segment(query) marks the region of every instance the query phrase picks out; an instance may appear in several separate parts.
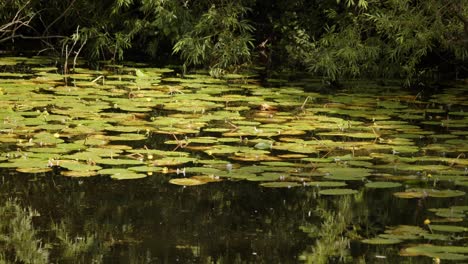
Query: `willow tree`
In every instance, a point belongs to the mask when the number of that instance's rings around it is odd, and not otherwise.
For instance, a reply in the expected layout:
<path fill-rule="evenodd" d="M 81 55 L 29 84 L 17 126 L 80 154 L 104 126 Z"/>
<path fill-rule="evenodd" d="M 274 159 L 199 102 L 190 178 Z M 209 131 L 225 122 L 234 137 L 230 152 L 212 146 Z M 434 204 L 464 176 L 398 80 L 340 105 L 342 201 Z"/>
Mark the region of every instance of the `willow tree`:
<path fill-rule="evenodd" d="M 404 78 L 407 85 L 413 82 L 420 76 L 435 69 L 442 63 L 464 67 L 468 53 L 468 0 L 428 0 L 424 1 L 410 0 L 391 0 L 387 1 L 369 0 L 338 0 L 335 5 L 322 6 L 322 12 L 324 19 L 323 31 L 310 30 L 307 25 L 302 24 L 298 21 L 293 35 L 287 39 L 292 43 L 287 47 L 292 58 L 302 62 L 308 70 L 321 74 L 331 80 L 346 77 L 391 77 Z"/>
<path fill-rule="evenodd" d="M 332 81 L 352 77 L 367 77 L 402 78 L 409 84 L 430 73 L 444 67 L 443 71 L 449 71 L 456 68 L 468 72 L 464 65 L 468 54 L 468 0 L 338 0 L 334 1 L 312 0 L 265 1 L 191 0 L 105 0 L 101 1 L 81 0 L 49 1 L 31 0 L 0 1 L 0 44 L 8 48 L 15 47 L 15 39 L 40 40 L 46 47 L 65 57 L 83 55 L 90 59 L 105 59 L 122 60 L 125 54 L 146 53 L 155 58 L 175 58 L 185 66 L 209 68 L 214 76 L 235 70 L 252 62 L 266 61 L 271 68 L 296 68 L 308 70 Z"/>

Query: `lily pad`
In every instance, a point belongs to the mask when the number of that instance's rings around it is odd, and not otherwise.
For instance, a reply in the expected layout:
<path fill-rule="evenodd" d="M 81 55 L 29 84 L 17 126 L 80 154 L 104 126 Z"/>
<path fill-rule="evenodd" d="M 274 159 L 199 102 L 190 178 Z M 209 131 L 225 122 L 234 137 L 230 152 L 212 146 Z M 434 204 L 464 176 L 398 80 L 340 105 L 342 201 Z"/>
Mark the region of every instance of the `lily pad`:
<path fill-rule="evenodd" d="M 410 256 L 426 256 L 434 258 L 444 259 L 451 260 L 464 260 L 468 259 L 468 255 L 464 255 L 468 253 L 468 247 L 452 246 L 440 246 L 428 244 L 421 244 L 423 245 L 418 245 L 405 248 L 400 254 Z"/>
<path fill-rule="evenodd" d="M 330 195 L 335 196 L 348 195 L 357 194 L 358 192 L 357 190 L 349 189 L 326 189 L 324 190 L 320 190 L 319 193 L 321 195 Z"/>
<path fill-rule="evenodd" d="M 145 174 L 133 173 L 129 171 L 125 172 L 127 173 L 119 173 L 113 174 L 110 176 L 112 179 L 119 180 L 130 180 L 139 179 L 147 177 L 147 175 Z"/>
<path fill-rule="evenodd" d="M 444 190 L 428 189 L 424 189 L 412 188 L 414 189 L 409 189 L 404 192 L 398 192 L 394 193 L 395 196 L 399 198 L 403 198 L 407 199 L 416 198 L 432 197 L 441 198 L 448 198 L 461 196 L 465 195 L 465 192 L 457 190 L 448 190 L 450 189 Z"/>
<path fill-rule="evenodd" d="M 376 238 L 373 238 L 361 240 L 362 243 L 377 245 L 386 245 L 397 244 L 402 242 L 402 240 L 398 239 L 383 238 L 379 237 L 374 237 Z"/>
<path fill-rule="evenodd" d="M 289 188 L 301 186 L 302 185 L 296 182 L 264 182 L 266 183 L 262 183 L 259 185 L 263 187 L 274 188 Z"/>
<path fill-rule="evenodd" d="M 468 230 L 468 228 L 459 226 L 449 225 L 437 225 L 431 224 L 430 227 L 433 231 L 450 232 L 456 233 L 461 232 L 467 232 Z"/>
<path fill-rule="evenodd" d="M 185 186 L 193 186 L 206 184 L 208 182 L 197 179 L 191 178 L 176 178 L 169 180 L 169 183 L 176 185 Z"/>
<path fill-rule="evenodd" d="M 336 181 L 313 181 L 309 182 L 306 182 L 306 186 L 319 187 L 343 187 L 347 185 L 346 182 Z"/>
<path fill-rule="evenodd" d="M 401 183 L 393 182 L 370 182 L 364 185 L 368 188 L 394 188 L 402 186 L 402 184 Z"/>

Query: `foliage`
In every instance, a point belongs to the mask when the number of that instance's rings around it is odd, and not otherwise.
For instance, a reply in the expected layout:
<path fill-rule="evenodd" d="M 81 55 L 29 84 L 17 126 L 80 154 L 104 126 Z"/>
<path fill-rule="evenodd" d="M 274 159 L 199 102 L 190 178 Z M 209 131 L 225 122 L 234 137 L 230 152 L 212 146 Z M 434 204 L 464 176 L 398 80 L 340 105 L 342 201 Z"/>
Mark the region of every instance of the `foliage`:
<path fill-rule="evenodd" d="M 248 61 L 251 55 L 252 39 L 251 33 L 254 29 L 244 17 L 249 9 L 238 4 L 229 2 L 219 6 L 213 5 L 194 23 L 193 28 L 183 34 L 181 39 L 173 46 L 174 53 L 180 53 L 186 63 L 195 65 L 202 64 L 208 64 L 211 69 L 211 73 L 216 76 L 220 75 L 222 71 L 232 65 L 238 65 L 244 61 Z"/>
<path fill-rule="evenodd" d="M 220 75 L 226 71 L 233 71 L 252 62 L 266 62 L 268 67 L 305 69 L 318 74 L 331 81 L 352 77 L 380 77 L 405 78 L 408 85 L 436 71 L 451 71 L 458 69 L 468 72 L 464 64 L 468 55 L 468 0 L 430 0 L 426 1 L 408 0 L 367 0 L 307 1 L 303 0 L 277 1 L 243 1 L 207 0 L 201 1 L 179 0 L 108 0 L 104 1 L 74 0 L 63 1 L 11 0 L 0 3 L 0 42 L 11 49 L 28 40 L 40 41 L 46 50 L 54 50 L 64 58 L 82 55 L 94 60 L 103 59 L 122 60 L 125 54 L 137 54 L 144 52 L 154 58 L 165 59 L 172 57 L 180 58 L 185 66 L 208 67 L 213 75 Z"/>
<path fill-rule="evenodd" d="M 453 62 L 466 60 L 467 53 L 468 35 L 465 28 L 468 6 L 466 1 L 414 1 L 404 0 L 382 1 L 364 0 L 356 1 L 338 1 L 336 6 L 323 9 L 323 14 L 327 17 L 323 32 L 307 31 L 307 27 L 298 27 L 291 39 L 298 48 L 288 50 L 295 59 L 303 58 L 302 62 L 309 70 L 319 73 L 332 80 L 342 77 L 371 76 L 393 77 L 406 78 L 407 85 L 416 77 L 424 73 L 424 62 L 433 58 L 449 60 L 453 58 Z M 430 63 L 426 63 L 430 66 L 438 66 Z"/>

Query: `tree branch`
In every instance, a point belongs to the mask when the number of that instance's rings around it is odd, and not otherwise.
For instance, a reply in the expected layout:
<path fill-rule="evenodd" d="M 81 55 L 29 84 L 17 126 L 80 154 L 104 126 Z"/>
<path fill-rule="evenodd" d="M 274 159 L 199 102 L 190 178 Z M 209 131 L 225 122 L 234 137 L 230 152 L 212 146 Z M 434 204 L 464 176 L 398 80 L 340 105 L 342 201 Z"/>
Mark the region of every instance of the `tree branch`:
<path fill-rule="evenodd" d="M 70 9 L 76 1 L 77 0 L 73 0 L 70 4 L 66 9 L 67 10 L 64 10 L 60 16 L 59 16 L 46 27 L 43 34 L 44 36 L 47 32 L 48 33 L 49 28 L 64 16 L 65 16 L 65 15 Z"/>
<path fill-rule="evenodd" d="M 27 36 L 20 34 L 18 35 L 13 35 L 6 37 L 2 39 L 0 39 L 0 43 L 2 43 L 11 39 L 17 38 L 26 39 L 39 39 L 41 40 L 51 38 L 65 38 L 65 36 L 56 35 L 46 36 Z"/>

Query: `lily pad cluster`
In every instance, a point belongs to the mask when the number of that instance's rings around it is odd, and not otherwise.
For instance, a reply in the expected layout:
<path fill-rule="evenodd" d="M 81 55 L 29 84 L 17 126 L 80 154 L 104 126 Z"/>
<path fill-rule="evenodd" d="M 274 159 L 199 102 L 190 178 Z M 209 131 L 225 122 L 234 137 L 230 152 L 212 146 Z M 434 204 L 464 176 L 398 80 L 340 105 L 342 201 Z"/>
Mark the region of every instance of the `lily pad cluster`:
<path fill-rule="evenodd" d="M 105 177 L 116 180 L 144 181 L 152 177 L 159 177 L 173 188 L 206 188 L 198 185 L 217 184 L 222 181 L 250 181 L 266 192 L 278 187 L 285 192 L 299 190 L 312 193 L 322 199 L 335 199 L 336 195 L 360 199 L 360 194 L 376 192 L 389 195 L 394 201 L 422 203 L 427 200 L 447 200 L 455 202 L 466 197 L 468 182 L 468 132 L 468 100 L 465 86 L 447 87 L 442 93 L 425 98 L 411 91 L 403 91 L 398 87 L 360 86 L 359 82 L 329 94 L 319 93 L 322 84 L 310 83 L 310 79 L 291 82 L 285 79 L 267 80 L 264 86 L 255 72 L 216 79 L 203 72 L 182 76 L 172 69 L 162 68 L 104 65 L 99 71 L 77 67 L 72 74 L 60 75 L 50 58 L 35 57 L 31 60 L 20 58 L 2 58 L 0 64 L 13 69 L 16 64 L 31 64 L 30 70 L 18 74 L 6 71 L 0 74 L 0 168 L 28 175 L 51 174 L 67 177 Z M 406 256 L 426 256 L 434 258 L 458 260 L 466 259 L 467 207 L 454 205 L 448 208 L 432 208 L 427 211 L 429 219 L 420 225 L 404 225 L 388 226 L 380 235 L 360 240 L 368 245 L 399 244 L 402 248 L 400 254 Z"/>
<path fill-rule="evenodd" d="M 400 255 L 405 256 L 426 256 L 434 259 L 459 260 L 464 260 L 468 259 L 468 253 L 466 245 L 466 240 L 468 229 L 463 223 L 467 221 L 468 206 L 452 206 L 448 208 L 432 208 L 428 210 L 433 214 L 421 223 L 421 226 L 404 225 L 389 227 L 381 234 L 372 238 L 362 239 L 362 243 L 378 245 L 393 244 L 404 244 L 404 247 L 400 250 Z"/>
<path fill-rule="evenodd" d="M 254 72 L 234 77 L 215 79 L 204 73 L 179 76 L 171 69 L 103 66 L 100 71 L 77 67 L 72 74 L 60 75 L 55 67 L 32 67 L 30 73 L 18 76 L 5 72 L 2 78 L 0 140 L 4 144 L 0 166 L 12 168 L 24 173 L 37 173 L 59 168 L 62 175 L 78 177 L 108 175 L 115 179 L 138 179 L 148 175 L 165 174 L 177 178 L 203 175 L 220 179 L 259 181 L 261 186 L 273 188 L 294 187 L 339 188 L 335 190 L 318 190 L 323 195 L 353 194 L 357 189 L 340 189 L 351 182 L 363 182 L 368 189 L 392 188 L 399 192 L 394 196 L 405 198 L 443 195 L 444 191 L 401 191 L 402 184 L 416 180 L 430 182 L 455 180 L 459 186 L 463 186 L 466 162 L 463 152 L 466 148 L 466 133 L 462 133 L 467 116 L 463 111 L 466 103 L 458 98 L 457 103 L 448 105 L 450 94 L 463 95 L 452 92 L 423 101 L 416 95 L 405 93 L 395 87 L 387 87 L 383 95 L 379 87 L 367 88 L 365 93 L 344 91 L 333 95 L 326 95 L 302 89 L 307 85 L 296 82 L 288 86 L 288 82 L 272 82 L 272 87 L 261 87 Z M 25 62 L 19 58 L 3 58 L 11 64 Z M 443 133 L 434 128 L 436 120 L 443 129 Z M 465 193 L 454 190 L 459 196 Z"/>

